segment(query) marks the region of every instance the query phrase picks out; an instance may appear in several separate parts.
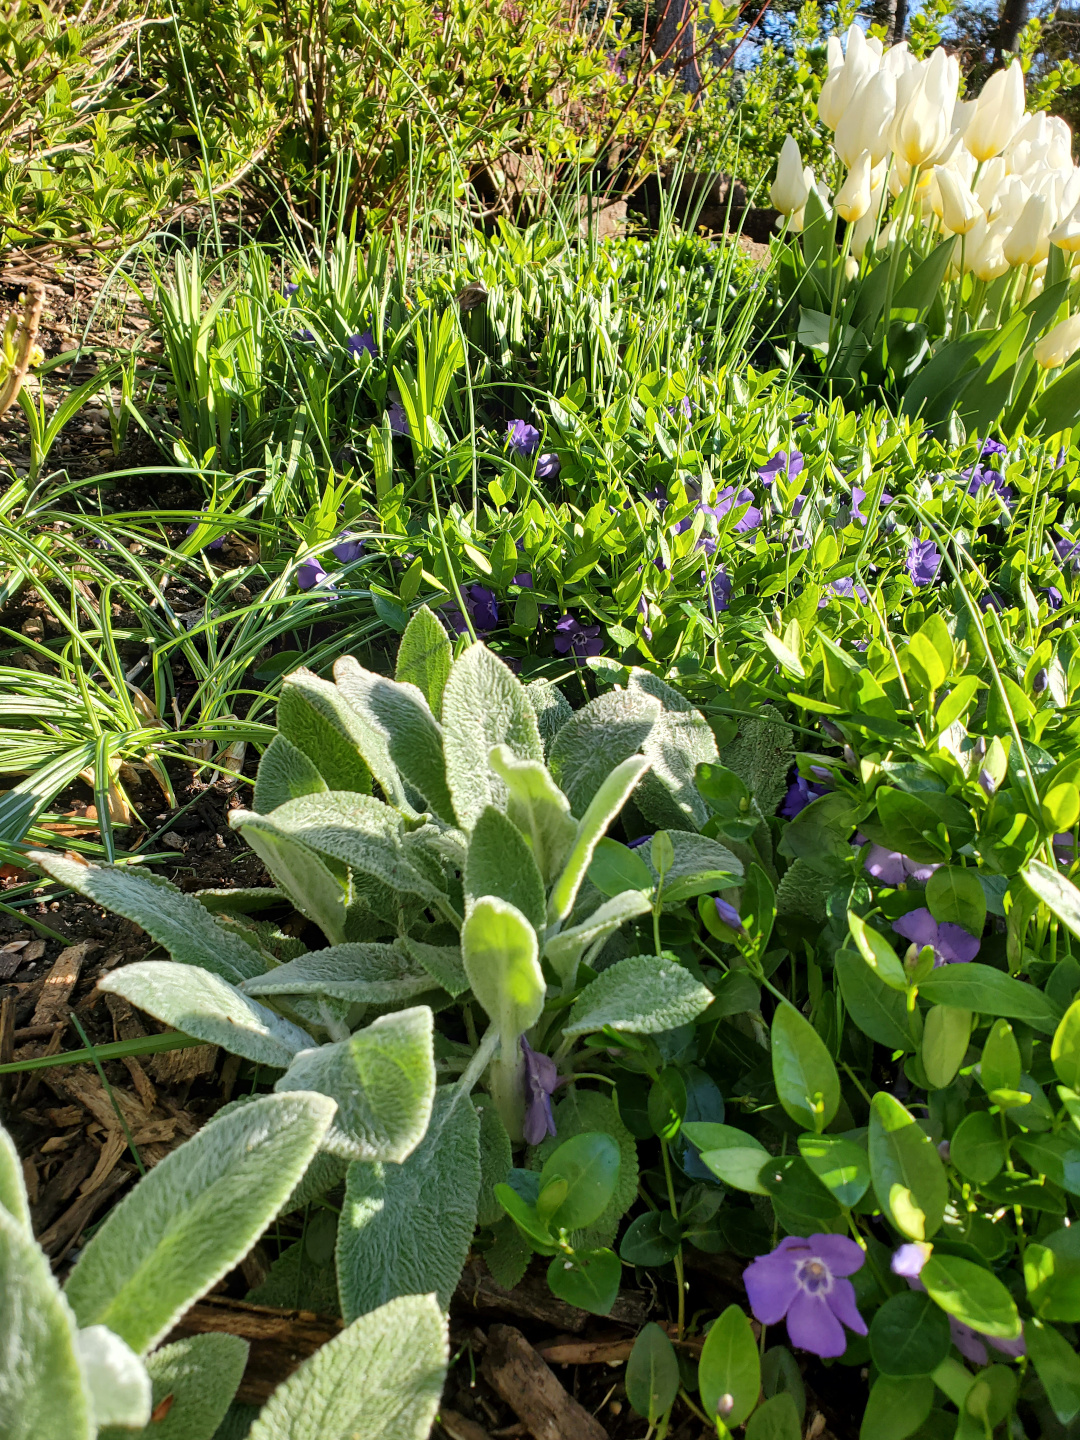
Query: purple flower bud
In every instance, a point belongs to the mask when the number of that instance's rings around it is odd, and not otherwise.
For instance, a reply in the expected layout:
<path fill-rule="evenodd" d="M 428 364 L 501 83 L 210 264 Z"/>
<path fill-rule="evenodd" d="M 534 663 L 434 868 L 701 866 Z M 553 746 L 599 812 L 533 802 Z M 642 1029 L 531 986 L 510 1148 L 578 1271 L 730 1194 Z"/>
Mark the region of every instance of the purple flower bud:
<path fill-rule="evenodd" d="M 627 842 L 628 849 L 637 849 L 652 841 L 654 835 L 648 834 L 636 838 Z"/>
<path fill-rule="evenodd" d="M 945 1164 L 949 1164 L 951 1155 L 950 1141 L 946 1140 L 942 1140 L 937 1147 L 939 1155 Z"/>
<path fill-rule="evenodd" d="M 553 452 L 546 452 L 539 455 L 536 463 L 535 472 L 536 477 L 541 480 L 549 480 L 558 476 L 561 470 L 561 462 L 558 455 Z"/>
<path fill-rule="evenodd" d="M 1048 669 L 1044 667 L 1039 670 L 1033 678 L 1032 686 L 1034 695 L 1039 695 L 1043 693 L 1047 690 L 1049 683 L 1049 676 Z"/>
<path fill-rule="evenodd" d="M 719 897 L 714 897 L 714 903 L 719 920 L 738 934 L 746 934 L 745 927 L 735 906 Z"/>
<path fill-rule="evenodd" d="M 892 1256 L 890 1267 L 893 1273 L 905 1279 L 917 1279 L 932 1251 L 932 1246 L 924 1242 L 913 1242 L 899 1246 Z"/>
<path fill-rule="evenodd" d="M 998 787 L 996 781 L 991 773 L 985 769 L 981 769 L 978 778 L 978 783 L 988 798 L 993 798 Z"/>
<path fill-rule="evenodd" d="M 289 282 L 283 285 L 282 292 L 284 298 L 291 299 L 297 293 L 299 288 L 298 284 Z"/>
<path fill-rule="evenodd" d="M 550 1097 L 559 1083 L 555 1062 L 548 1056 L 533 1050 L 522 1035 L 520 1042 L 525 1064 L 526 1113 L 524 1123 L 524 1138 L 529 1145 L 537 1145 L 547 1136 L 557 1134 Z"/>
<path fill-rule="evenodd" d="M 1054 611 L 1060 609 L 1063 603 L 1063 596 L 1061 591 L 1055 586 L 1043 587 L 1047 598 L 1048 607 Z"/>

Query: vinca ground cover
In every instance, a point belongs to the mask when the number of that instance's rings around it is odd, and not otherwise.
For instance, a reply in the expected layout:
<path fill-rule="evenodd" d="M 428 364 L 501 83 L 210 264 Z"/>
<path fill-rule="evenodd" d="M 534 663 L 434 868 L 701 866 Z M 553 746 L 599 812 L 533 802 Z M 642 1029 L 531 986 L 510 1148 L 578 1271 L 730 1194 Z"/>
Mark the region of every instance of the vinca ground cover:
<path fill-rule="evenodd" d="M 1080 1416 L 1080 1254 L 1071 1238 L 1080 1182 L 1079 644 L 1080 455 L 1072 441 L 1071 248 L 1031 170 L 1048 246 L 987 281 L 953 257 L 960 231 L 917 196 L 956 131 L 950 122 L 899 184 L 897 224 L 854 259 L 840 206 L 791 166 L 775 179 L 785 230 L 764 263 L 677 229 L 601 242 L 576 212 L 525 229 L 416 226 L 365 239 L 330 224 L 317 244 L 155 254 L 144 298 L 162 347 L 50 405 L 48 360 L 18 393 L 28 449 L 0 504 L 5 626 L 0 832 L 8 865 L 4 915 L 57 936 L 44 901 L 121 916 L 123 944 L 72 1013 L 83 1049 L 0 1064 L 23 1085 L 87 1061 L 141 1176 L 54 1267 L 35 1237 L 18 1099 L 0 1136 L 0 1417 L 12 1436 L 415 1437 L 498 1421 L 470 1397 L 495 1374 L 496 1326 L 480 1348 L 465 1273 L 512 1297 L 532 1285 L 532 1341 L 552 1341 L 552 1312 L 625 1342 L 596 1402 L 564 1422 L 621 1437 L 1069 1437 Z M 254 1408 L 237 1334 L 176 1334 L 181 1316 L 223 1282 L 225 1300 L 340 1317 L 341 1329 Z M 210 1054 L 217 1094 L 183 1143 L 142 1156 L 127 1098 L 142 1056 L 174 1047 Z M 205 883 L 177 845 L 178 790 L 193 776 L 229 817 L 221 843 L 243 883 Z M 119 464 L 84 482 L 56 468 L 54 444 L 82 401 L 106 387 Z M 946 407 L 907 401 L 950 344 L 960 387 Z M 891 90 L 917 109 L 945 67 L 931 57 Z M 1030 200 L 982 218 L 1006 244 Z M 7 371 L 26 369 L 32 335 L 8 330 Z M 850 37 L 835 64 L 881 74 Z M 162 458 L 123 464 L 137 434 Z M 119 1032 L 86 1034 L 99 1003 Z"/>

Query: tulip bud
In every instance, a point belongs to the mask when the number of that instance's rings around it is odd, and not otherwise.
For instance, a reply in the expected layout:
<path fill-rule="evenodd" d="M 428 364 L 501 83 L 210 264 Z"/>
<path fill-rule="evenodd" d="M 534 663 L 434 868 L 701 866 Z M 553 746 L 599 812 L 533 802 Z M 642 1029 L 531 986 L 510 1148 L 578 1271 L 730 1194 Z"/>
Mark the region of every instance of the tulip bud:
<path fill-rule="evenodd" d="M 770 197 L 774 206 L 781 214 L 790 215 L 804 208 L 812 183 L 812 173 L 809 184 L 807 180 L 808 169 L 804 169 L 798 145 L 793 136 L 789 135 L 784 140 L 777 167 L 777 173 L 770 190 Z"/>
<path fill-rule="evenodd" d="M 964 145 L 977 161 L 984 162 L 1001 153 L 1018 129 L 1024 114 L 1024 77 L 1020 62 L 1014 59 L 1006 71 L 997 71 L 988 79 L 974 105 L 974 110 L 964 130 Z"/>
<path fill-rule="evenodd" d="M 1074 254 L 1080 250 L 1080 206 L 1076 206 L 1050 233 L 1049 240 L 1064 251 Z"/>
<path fill-rule="evenodd" d="M 857 91 L 879 67 L 879 56 L 868 46 L 863 30 L 854 25 L 848 30 L 846 58 L 843 67 L 830 73 L 819 97 L 818 107 L 819 117 L 828 128 L 835 130 Z"/>
<path fill-rule="evenodd" d="M 1050 116 L 1048 122 L 1048 129 L 1050 133 L 1050 139 L 1045 161 L 1052 169 L 1061 170 L 1072 167 L 1072 134 L 1068 125 L 1060 116 Z"/>
<path fill-rule="evenodd" d="M 1034 347 L 1034 357 L 1038 365 L 1045 369 L 1053 369 L 1062 366 L 1080 347 L 1080 312 L 1055 325 L 1047 334 L 1037 341 Z"/>
<path fill-rule="evenodd" d="M 892 134 L 893 149 L 910 167 L 922 166 L 939 156 L 951 133 L 952 110 L 955 103 L 958 77 L 945 52 L 939 46 L 919 73 L 913 92 L 904 107 L 900 108 L 901 83 L 897 88 L 897 112 Z"/>
<path fill-rule="evenodd" d="M 1041 153 L 1049 144 L 1049 133 L 1046 125 L 1047 117 L 1045 112 L 1038 111 L 1024 117 L 1003 151 L 1007 172 L 1021 174 L 1030 166 L 1033 153 Z"/>
<path fill-rule="evenodd" d="M 982 215 L 982 211 L 968 187 L 954 172 L 946 168 L 939 168 L 935 172 L 942 202 L 941 217 L 945 226 L 955 234 L 967 235 Z"/>
<path fill-rule="evenodd" d="M 869 211 L 871 204 L 870 172 L 871 168 L 871 155 L 869 150 L 864 150 L 856 159 L 834 201 L 836 211 L 842 219 L 852 224 L 858 221 Z"/>
<path fill-rule="evenodd" d="M 870 76 L 862 85 L 845 110 L 836 128 L 834 145 L 845 165 L 850 168 L 865 149 L 870 152 L 872 166 L 880 163 L 888 152 L 888 134 L 894 117 L 896 105 L 896 79 L 889 72 L 879 70 Z"/>
<path fill-rule="evenodd" d="M 1049 229 L 1046 200 L 1044 196 L 1036 194 L 1029 197 L 1018 219 L 1005 239 L 1003 247 L 1004 258 L 1010 266 L 1033 265 L 1047 257 L 1049 249 Z"/>
<path fill-rule="evenodd" d="M 998 193 L 1005 181 L 1006 175 L 1005 163 L 1003 157 L 997 157 L 986 166 L 974 187 L 974 194 L 984 212 L 990 217 Z"/>

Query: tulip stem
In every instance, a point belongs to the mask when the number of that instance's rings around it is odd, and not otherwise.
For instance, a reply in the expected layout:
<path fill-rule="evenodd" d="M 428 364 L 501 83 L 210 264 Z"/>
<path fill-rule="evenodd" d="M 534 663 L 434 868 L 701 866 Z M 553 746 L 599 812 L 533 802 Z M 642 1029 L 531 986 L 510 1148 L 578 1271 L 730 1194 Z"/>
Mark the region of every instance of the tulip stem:
<path fill-rule="evenodd" d="M 833 367 L 837 345 L 834 335 L 834 325 L 836 318 L 841 287 L 845 281 L 846 265 L 851 246 L 854 226 L 846 222 L 844 239 L 833 284 L 829 326 L 829 344 L 826 368 L 826 375 L 830 373 Z M 838 334 L 842 333 L 842 322 Z"/>
<path fill-rule="evenodd" d="M 919 176 L 918 167 L 912 166 L 909 174 L 909 178 L 903 194 L 900 213 L 894 224 L 885 298 L 882 314 L 882 339 L 886 346 L 891 317 L 892 304 L 904 235 L 914 198 Z"/>

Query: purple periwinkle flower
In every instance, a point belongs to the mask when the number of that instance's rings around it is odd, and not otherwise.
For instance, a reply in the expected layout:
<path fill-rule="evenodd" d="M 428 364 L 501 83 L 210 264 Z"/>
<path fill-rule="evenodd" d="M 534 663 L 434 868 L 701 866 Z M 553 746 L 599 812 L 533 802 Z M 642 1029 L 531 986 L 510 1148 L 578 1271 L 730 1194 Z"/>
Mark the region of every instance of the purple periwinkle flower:
<path fill-rule="evenodd" d="M 724 900 L 720 897 L 714 897 L 714 903 L 718 918 L 725 925 L 738 934 L 745 934 L 745 927 L 742 921 L 737 908 L 729 902 Z"/>
<path fill-rule="evenodd" d="M 984 614 L 993 609 L 999 613 L 1004 609 L 1004 603 L 1002 598 L 993 591 L 988 590 L 979 597 L 979 603 L 980 609 Z"/>
<path fill-rule="evenodd" d="M 540 454 L 536 462 L 535 473 L 537 479 L 544 480 L 550 480 L 558 476 L 561 470 L 561 462 L 558 455 L 552 451 Z"/>
<path fill-rule="evenodd" d="M 533 576 L 531 572 L 520 572 L 512 577 L 511 583 L 525 589 L 534 589 L 534 584 Z"/>
<path fill-rule="evenodd" d="M 306 328 L 293 332 L 291 338 L 298 343 L 310 344 L 316 342 L 316 335 L 309 329 Z"/>
<path fill-rule="evenodd" d="M 367 331 L 362 334 L 356 334 L 349 337 L 344 344 L 349 355 L 355 360 L 359 360 L 362 354 L 366 353 L 374 358 L 378 353 L 371 331 Z"/>
<path fill-rule="evenodd" d="M 934 968 L 953 963 L 964 963 L 972 961 L 979 952 L 981 941 L 962 927 L 951 922 L 937 922 L 927 908 L 921 907 L 905 914 L 891 924 L 894 931 L 920 948 L 929 945 L 934 949 Z"/>
<path fill-rule="evenodd" d="M 365 551 L 365 541 L 354 538 L 352 531 L 346 529 L 341 531 L 337 541 L 332 548 L 334 556 L 343 564 L 348 564 L 360 558 Z"/>
<path fill-rule="evenodd" d="M 400 401 L 395 399 L 388 404 L 386 413 L 389 420 L 391 430 L 393 434 L 404 436 L 410 435 L 410 427 L 407 415 Z"/>
<path fill-rule="evenodd" d="M 463 586 L 463 595 L 474 629 L 479 633 L 489 633 L 499 626 L 499 611 L 498 602 L 494 592 L 478 584 Z M 456 604 L 450 603 L 444 608 L 447 618 L 451 626 L 457 634 L 464 634 L 468 627 L 461 611 Z"/>
<path fill-rule="evenodd" d="M 798 773 L 789 787 L 778 812 L 783 818 L 792 819 L 815 800 L 829 792 L 827 787 L 817 784 Z"/>
<path fill-rule="evenodd" d="M 334 582 L 330 579 L 319 558 L 314 556 L 309 556 L 303 560 L 297 568 L 296 575 L 297 584 L 301 590 L 309 590 L 325 582 L 325 588 L 330 589 L 334 588 Z"/>
<path fill-rule="evenodd" d="M 988 799 L 993 798 L 998 787 L 995 779 L 991 773 L 984 768 L 979 771 L 978 782 Z"/>
<path fill-rule="evenodd" d="M 851 518 L 865 525 L 867 518 L 861 507 L 868 494 L 866 490 L 856 486 L 852 486 L 852 495 L 850 508 Z M 893 503 L 894 497 L 887 492 L 882 492 L 880 499 L 880 505 L 884 507 Z"/>
<path fill-rule="evenodd" d="M 732 581 L 730 576 L 723 566 L 718 566 L 714 569 L 711 584 L 712 601 L 715 609 L 718 613 L 728 608 L 732 592 Z M 701 579 L 703 586 L 710 584 L 707 571 L 701 571 Z"/>
<path fill-rule="evenodd" d="M 668 503 L 668 499 L 666 489 L 662 484 L 657 484 L 653 490 L 644 493 L 643 498 L 653 501 L 656 505 L 659 512 L 662 514 Z"/>
<path fill-rule="evenodd" d="M 914 585 L 920 588 L 930 584 L 934 581 L 943 558 L 932 540 L 913 541 L 908 550 L 905 562 L 906 569 Z"/>
<path fill-rule="evenodd" d="M 1066 562 L 1070 562 L 1074 570 L 1080 567 L 1080 540 L 1072 541 L 1064 537 L 1059 537 L 1053 543 L 1057 560 L 1062 567 Z"/>
<path fill-rule="evenodd" d="M 1049 685 L 1049 673 L 1047 668 L 1043 667 L 1034 676 L 1032 682 L 1032 690 L 1035 695 L 1040 695 L 1046 691 Z"/>
<path fill-rule="evenodd" d="M 867 1327 L 857 1308 L 854 1287 L 848 1277 L 862 1267 L 865 1257 L 861 1248 L 846 1236 L 819 1233 L 808 1237 L 786 1236 L 772 1253 L 754 1260 L 742 1274 L 753 1313 L 762 1325 L 776 1324 L 786 1316 L 788 1336 L 793 1347 L 807 1350 L 825 1359 L 843 1355 L 847 1344 L 844 1326 L 860 1335 L 867 1335 Z"/>
<path fill-rule="evenodd" d="M 540 432 L 534 427 L 521 418 L 507 423 L 507 441 L 511 452 L 520 458 L 529 458 L 537 451 L 540 441 Z"/>
<path fill-rule="evenodd" d="M 283 285 L 281 294 L 287 299 L 290 299 L 298 292 L 299 284 L 289 282 Z"/>
<path fill-rule="evenodd" d="M 995 469 L 988 469 L 978 465 L 965 474 L 971 479 L 968 488 L 968 495 L 977 496 L 981 488 L 990 485 L 1005 505 L 1011 504 L 1014 499 L 1014 492 L 1005 482 L 1003 476 Z"/>
<path fill-rule="evenodd" d="M 734 507 L 743 505 L 754 500 L 753 492 L 745 488 L 736 492 L 735 486 L 727 486 L 717 494 L 714 505 L 710 506 L 701 505 L 699 508 L 719 520 Z M 758 528 L 762 522 L 762 511 L 750 503 L 745 512 L 735 523 L 734 528 L 736 532 L 744 533 Z"/>
<path fill-rule="evenodd" d="M 1063 603 L 1063 596 L 1061 591 L 1055 586 L 1043 587 L 1047 598 L 1048 607 L 1053 611 L 1060 609 Z"/>
<path fill-rule="evenodd" d="M 913 860 L 900 852 L 890 851 L 878 844 L 873 844 L 864 861 L 864 869 L 881 884 L 893 887 L 904 885 L 909 879 L 924 884 L 937 868 L 937 864 L 927 864 Z"/>
<path fill-rule="evenodd" d="M 980 451 L 980 458 L 989 455 L 1003 455 L 1007 456 L 1008 452 L 1007 446 L 1003 443 L 992 438 L 987 438 L 982 444 Z"/>
<path fill-rule="evenodd" d="M 840 598 L 855 599 L 865 604 L 868 600 L 868 594 L 864 586 L 856 585 L 852 577 L 843 577 L 831 583 L 830 587 L 833 593 Z M 822 596 L 818 603 L 818 608 L 824 608 L 828 603 L 828 596 Z"/>
<path fill-rule="evenodd" d="M 757 472 L 760 479 L 766 484 L 771 485 L 778 474 L 784 475 L 786 479 L 791 480 L 801 473 L 804 467 L 804 458 L 802 453 L 797 450 L 791 452 L 779 451 L 762 467 Z"/>
<path fill-rule="evenodd" d="M 523 1035 L 520 1042 L 525 1062 L 526 1113 L 524 1123 L 524 1138 L 529 1145 L 538 1145 L 547 1136 L 554 1136 L 556 1131 L 551 1102 L 551 1096 L 558 1084 L 557 1068 L 554 1061 L 547 1055 L 533 1050 Z"/>
<path fill-rule="evenodd" d="M 555 653 L 563 655 L 571 654 L 578 658 L 599 655 L 603 648 L 603 642 L 600 624 L 588 626 L 582 625 L 576 618 L 569 614 L 564 614 L 556 624 L 554 644 Z"/>

